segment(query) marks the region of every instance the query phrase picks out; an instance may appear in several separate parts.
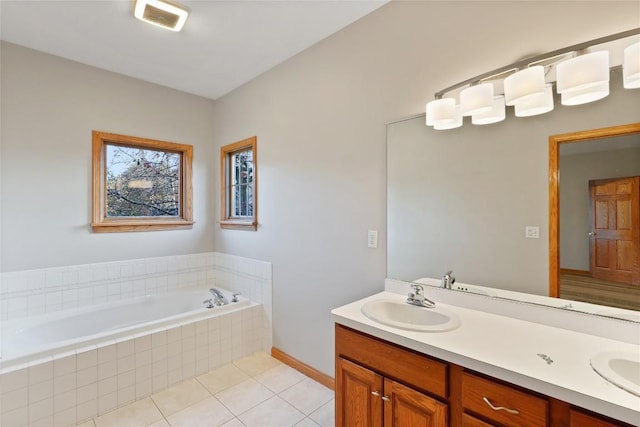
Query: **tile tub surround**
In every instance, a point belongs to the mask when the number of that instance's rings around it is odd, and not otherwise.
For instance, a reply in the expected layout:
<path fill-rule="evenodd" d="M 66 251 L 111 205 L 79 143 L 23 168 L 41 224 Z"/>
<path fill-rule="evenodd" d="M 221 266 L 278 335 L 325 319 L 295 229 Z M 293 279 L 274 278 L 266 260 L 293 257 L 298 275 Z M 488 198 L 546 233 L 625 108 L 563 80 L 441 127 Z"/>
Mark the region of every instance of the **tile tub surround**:
<path fill-rule="evenodd" d="M 172 386 L 260 350 L 262 341 L 261 336 L 264 320 L 261 306 L 252 306 L 225 315 L 160 329 L 145 335 L 129 337 L 26 363 L 0 375 L 0 426 L 59 426 L 74 425 L 159 393 Z"/>
<path fill-rule="evenodd" d="M 233 292 L 239 292 L 252 301 L 260 303 L 271 312 L 271 298 L 272 268 L 271 263 L 214 252 L 121 261 L 11 272 L 3 272 L 0 276 L 0 320 L 6 320 L 83 306 L 190 287 L 220 286 Z"/>
<path fill-rule="evenodd" d="M 177 384 L 159 393 L 83 423 L 82 427 L 160 426 L 166 427 L 223 426 L 283 427 L 288 426 L 334 426 L 334 392 L 263 352 L 258 352 L 192 379 Z"/>

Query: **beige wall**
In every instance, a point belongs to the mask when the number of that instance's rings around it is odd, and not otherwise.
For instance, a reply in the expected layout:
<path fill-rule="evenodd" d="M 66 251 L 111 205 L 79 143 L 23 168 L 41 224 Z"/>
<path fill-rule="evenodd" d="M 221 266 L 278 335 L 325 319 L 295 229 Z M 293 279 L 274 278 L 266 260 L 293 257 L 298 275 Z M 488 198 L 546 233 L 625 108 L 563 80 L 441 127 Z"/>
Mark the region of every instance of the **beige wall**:
<path fill-rule="evenodd" d="M 218 146 L 257 134 L 260 165 L 260 229 L 255 233 L 217 229 L 215 233 L 216 250 L 274 262 L 274 346 L 332 376 L 333 372 L 333 328 L 330 309 L 382 289 L 385 275 L 385 123 L 422 112 L 434 92 L 456 82 L 531 55 L 636 27 L 639 10 L 638 2 L 406 2 L 394 1 L 215 102 L 215 142 Z M 367 229 L 380 230 L 379 249 L 369 249 L 366 245 Z M 546 145 L 544 141 L 533 160 L 546 163 Z"/>
<path fill-rule="evenodd" d="M 211 167 L 215 153 L 211 144 L 213 101 L 123 76 L 2 42 L 1 51 L 2 118 L 1 141 L 2 249 L 1 264 L 3 272 L 30 269 L 159 256 L 213 251 L 212 229 Z M 156 232 L 95 234 L 90 232 L 91 180 L 91 130 L 97 130 L 190 144 L 194 146 L 194 228 L 190 230 Z"/>

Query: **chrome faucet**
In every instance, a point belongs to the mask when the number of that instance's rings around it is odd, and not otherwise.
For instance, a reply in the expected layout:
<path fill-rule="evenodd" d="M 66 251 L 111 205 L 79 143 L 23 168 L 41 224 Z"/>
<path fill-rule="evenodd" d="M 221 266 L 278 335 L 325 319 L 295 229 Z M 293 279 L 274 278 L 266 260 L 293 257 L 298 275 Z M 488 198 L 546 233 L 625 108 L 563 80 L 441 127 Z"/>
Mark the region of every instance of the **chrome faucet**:
<path fill-rule="evenodd" d="M 424 294 L 424 289 L 421 285 L 415 284 L 410 284 L 410 286 L 414 291 L 409 293 L 406 302 L 409 304 L 415 305 L 428 308 L 434 308 L 436 304 L 432 301 L 426 298 Z"/>
<path fill-rule="evenodd" d="M 219 290 L 215 288 L 212 288 L 209 290 L 213 296 L 214 304 L 217 306 L 221 306 L 229 304 L 228 300 Z"/>
<path fill-rule="evenodd" d="M 441 286 L 442 288 L 451 289 L 453 284 L 455 283 L 455 279 L 452 275 L 453 270 L 451 270 L 446 273 L 445 274 L 442 278 Z"/>

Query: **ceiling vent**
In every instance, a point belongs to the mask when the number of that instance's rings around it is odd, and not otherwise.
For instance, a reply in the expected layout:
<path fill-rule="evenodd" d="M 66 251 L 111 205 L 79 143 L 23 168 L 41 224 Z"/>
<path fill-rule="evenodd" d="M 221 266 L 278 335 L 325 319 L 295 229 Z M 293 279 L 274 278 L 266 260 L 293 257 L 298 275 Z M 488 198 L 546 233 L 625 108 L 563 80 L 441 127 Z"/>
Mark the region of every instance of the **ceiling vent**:
<path fill-rule="evenodd" d="M 181 30 L 184 25 L 189 14 L 189 9 L 184 6 L 169 0 L 136 0 L 134 13 L 135 17 L 145 22 L 167 29 L 177 32 Z"/>

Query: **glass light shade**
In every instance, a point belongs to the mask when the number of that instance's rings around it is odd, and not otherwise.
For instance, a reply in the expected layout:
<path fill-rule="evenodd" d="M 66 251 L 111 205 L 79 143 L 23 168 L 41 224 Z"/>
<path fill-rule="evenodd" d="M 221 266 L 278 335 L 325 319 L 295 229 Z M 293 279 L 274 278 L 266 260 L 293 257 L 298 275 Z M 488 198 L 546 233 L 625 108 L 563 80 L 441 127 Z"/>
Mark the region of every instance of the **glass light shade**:
<path fill-rule="evenodd" d="M 477 125 L 492 124 L 504 120 L 506 116 L 504 96 L 498 96 L 493 99 L 492 108 L 488 111 L 483 113 L 477 114 L 472 115 L 472 124 Z"/>
<path fill-rule="evenodd" d="M 610 74 L 609 69 L 609 51 L 598 51 L 576 57 L 559 63 L 556 70 L 557 80 L 557 92 L 561 94 L 572 91 L 582 91 L 594 87 L 601 88 L 603 83 L 608 83 Z"/>
<path fill-rule="evenodd" d="M 515 104 L 514 109 L 514 113 L 516 117 L 525 117 L 543 114 L 554 109 L 554 105 L 552 85 L 545 85 L 545 93 L 524 100 Z"/>
<path fill-rule="evenodd" d="M 457 115 L 460 114 L 456 111 L 455 98 L 442 98 L 430 102 L 426 104 L 426 123 L 430 126 L 442 126 L 454 123 L 457 121 Z"/>
<path fill-rule="evenodd" d="M 596 101 L 609 95 L 609 81 L 596 86 L 589 87 L 581 90 L 576 90 L 565 92 L 561 94 L 561 104 L 568 106 L 578 105 Z"/>
<path fill-rule="evenodd" d="M 640 88 L 640 41 L 629 46 L 624 49 L 623 70 L 623 85 L 625 89 Z"/>
<path fill-rule="evenodd" d="M 434 129 L 437 130 L 446 130 L 461 127 L 463 123 L 463 117 L 460 111 L 459 107 L 455 107 L 454 110 L 455 116 L 454 121 L 450 122 L 451 123 L 441 124 L 435 123 L 434 125 Z"/>
<path fill-rule="evenodd" d="M 527 68 L 517 72 L 504 79 L 505 104 L 510 106 L 534 96 L 544 94 L 545 90 L 545 75 L 543 66 L 538 65 Z"/>
<path fill-rule="evenodd" d="M 490 83 L 484 83 L 466 88 L 460 92 L 460 108 L 462 116 L 468 116 L 483 113 L 491 110 L 493 106 L 493 85 Z"/>

